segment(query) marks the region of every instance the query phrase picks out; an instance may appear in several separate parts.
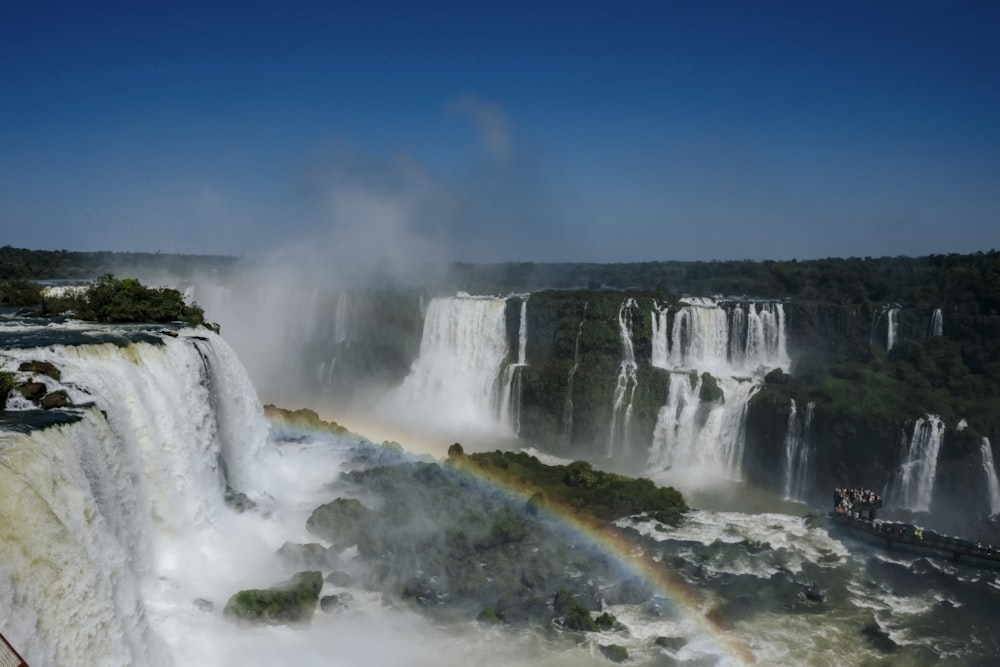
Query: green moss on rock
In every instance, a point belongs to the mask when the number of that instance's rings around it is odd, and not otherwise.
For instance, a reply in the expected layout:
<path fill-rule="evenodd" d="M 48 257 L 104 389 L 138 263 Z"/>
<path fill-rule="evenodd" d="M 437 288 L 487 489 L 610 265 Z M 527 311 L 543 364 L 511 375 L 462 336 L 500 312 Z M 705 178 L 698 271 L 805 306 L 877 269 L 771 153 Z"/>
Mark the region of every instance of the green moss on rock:
<path fill-rule="evenodd" d="M 311 619 L 315 610 L 323 584 L 322 574 L 317 571 L 304 571 L 296 574 L 290 579 L 267 589 L 248 589 L 239 591 L 230 598 L 223 611 L 225 617 L 240 622 L 276 625 L 294 625 L 308 623 Z"/>

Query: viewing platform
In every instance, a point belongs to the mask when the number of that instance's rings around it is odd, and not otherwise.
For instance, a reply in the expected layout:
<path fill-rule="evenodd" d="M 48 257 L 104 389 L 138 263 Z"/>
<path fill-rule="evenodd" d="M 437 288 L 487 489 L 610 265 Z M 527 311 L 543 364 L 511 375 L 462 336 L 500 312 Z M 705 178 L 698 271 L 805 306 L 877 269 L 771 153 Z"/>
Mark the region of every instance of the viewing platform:
<path fill-rule="evenodd" d="M 27 663 L 0 632 L 0 667 L 28 667 Z"/>
<path fill-rule="evenodd" d="M 876 518 L 876 513 L 882 506 L 881 495 L 862 489 L 834 489 L 834 509 L 830 514 L 831 519 L 837 524 L 855 532 L 877 545 L 890 550 L 894 549 L 920 555 L 949 558 L 954 562 L 963 562 L 1000 568 L 1000 552 L 990 544 L 945 535 L 910 524 L 883 521 Z"/>

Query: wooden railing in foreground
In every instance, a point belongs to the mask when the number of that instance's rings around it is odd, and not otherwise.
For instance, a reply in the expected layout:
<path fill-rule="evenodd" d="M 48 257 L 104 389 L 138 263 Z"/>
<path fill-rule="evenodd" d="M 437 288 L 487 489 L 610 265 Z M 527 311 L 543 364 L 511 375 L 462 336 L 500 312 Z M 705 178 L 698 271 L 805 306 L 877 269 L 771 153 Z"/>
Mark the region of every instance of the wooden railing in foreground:
<path fill-rule="evenodd" d="M 29 667 L 24 660 L 0 632 L 0 667 Z"/>

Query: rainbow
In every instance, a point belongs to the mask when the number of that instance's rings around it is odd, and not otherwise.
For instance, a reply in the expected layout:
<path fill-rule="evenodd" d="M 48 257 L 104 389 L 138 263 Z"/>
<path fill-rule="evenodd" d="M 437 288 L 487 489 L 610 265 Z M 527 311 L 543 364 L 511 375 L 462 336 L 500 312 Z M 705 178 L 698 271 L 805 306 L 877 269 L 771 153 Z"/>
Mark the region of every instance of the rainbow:
<path fill-rule="evenodd" d="M 756 660 L 747 647 L 702 610 L 704 599 L 698 591 L 652 555 L 640 547 L 629 532 L 610 523 L 593 519 L 564 504 L 548 501 L 538 509 L 576 536 L 612 558 L 627 570 L 639 576 L 653 588 L 662 594 L 712 641 L 720 651 L 741 665 L 755 664 Z M 478 482 L 519 502 L 527 502 L 534 490 L 523 489 L 480 467 L 456 465 L 455 468 Z"/>

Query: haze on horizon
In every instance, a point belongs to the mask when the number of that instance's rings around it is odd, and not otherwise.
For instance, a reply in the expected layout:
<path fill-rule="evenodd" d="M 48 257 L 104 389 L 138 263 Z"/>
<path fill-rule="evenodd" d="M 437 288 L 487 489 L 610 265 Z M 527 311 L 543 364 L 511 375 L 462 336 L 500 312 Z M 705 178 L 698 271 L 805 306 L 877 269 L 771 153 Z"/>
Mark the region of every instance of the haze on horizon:
<path fill-rule="evenodd" d="M 627 262 L 660 260 L 797 259 L 984 251 L 1000 247 L 1000 5 L 985 3 L 870 2 L 506 3 L 483 8 L 460 3 L 187 3 L 75 3 L 38 1 L 0 5 L 0 244 L 31 248 L 263 256 L 274 253 L 380 263 L 422 260 Z"/>

